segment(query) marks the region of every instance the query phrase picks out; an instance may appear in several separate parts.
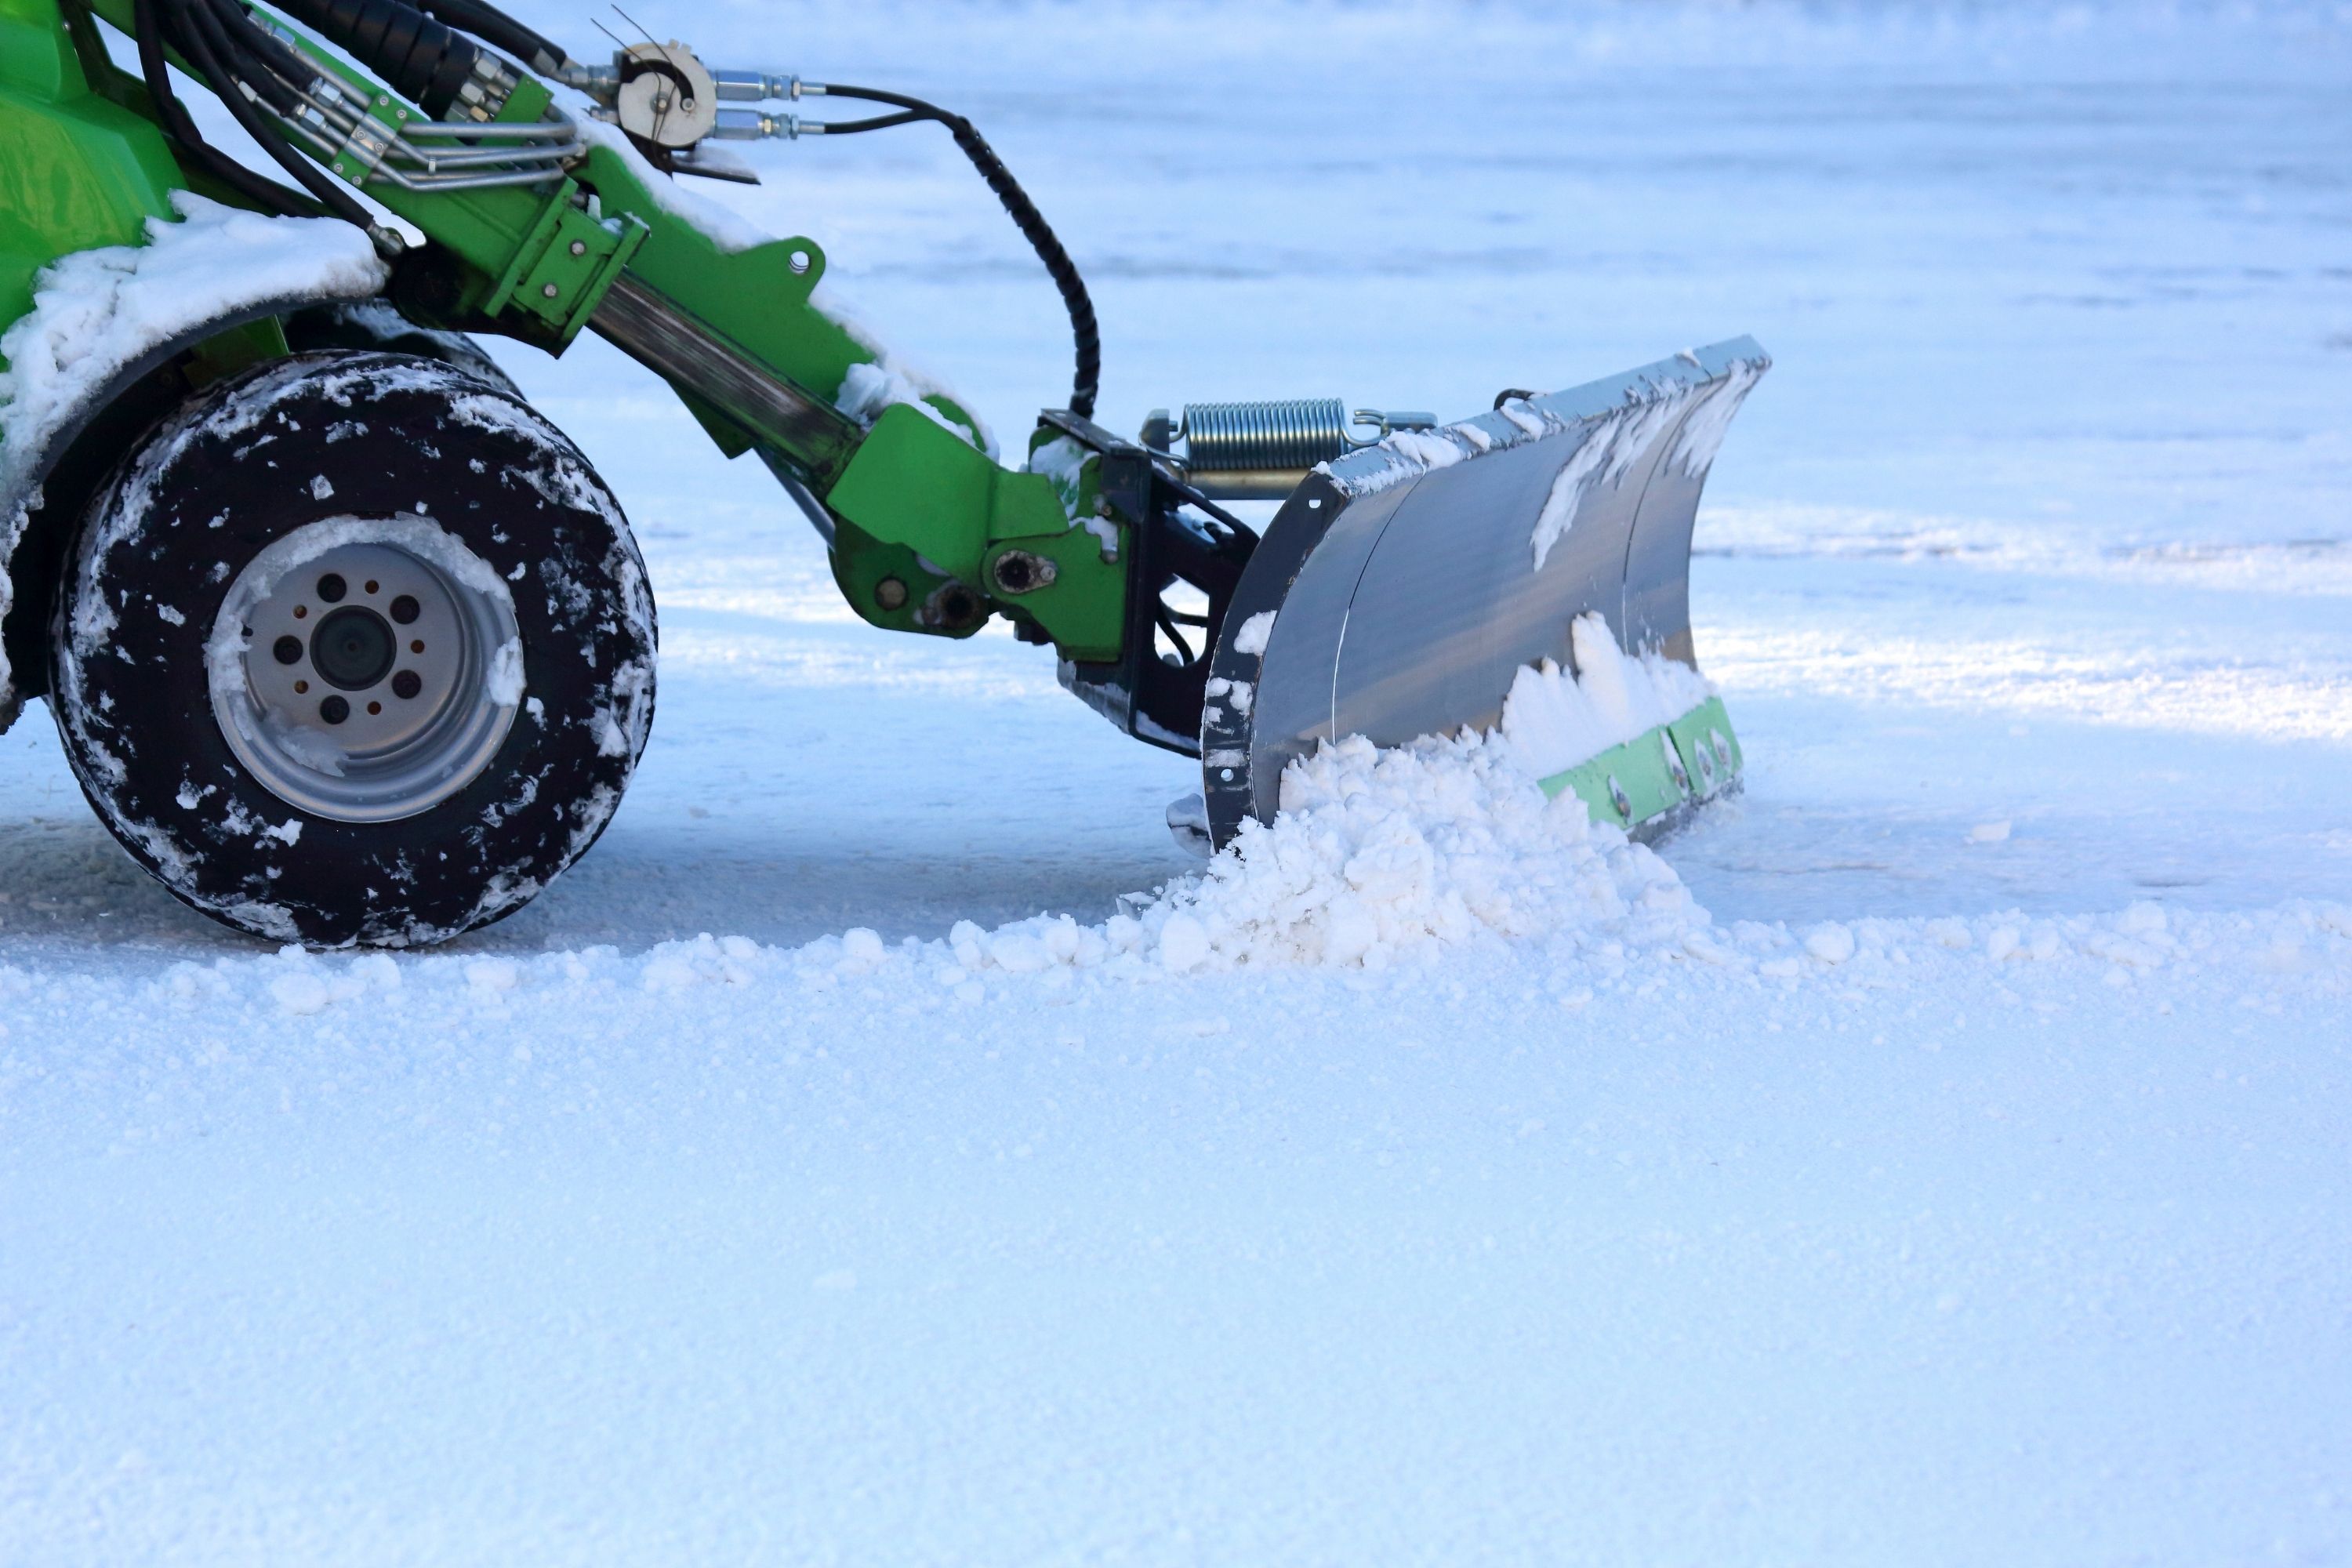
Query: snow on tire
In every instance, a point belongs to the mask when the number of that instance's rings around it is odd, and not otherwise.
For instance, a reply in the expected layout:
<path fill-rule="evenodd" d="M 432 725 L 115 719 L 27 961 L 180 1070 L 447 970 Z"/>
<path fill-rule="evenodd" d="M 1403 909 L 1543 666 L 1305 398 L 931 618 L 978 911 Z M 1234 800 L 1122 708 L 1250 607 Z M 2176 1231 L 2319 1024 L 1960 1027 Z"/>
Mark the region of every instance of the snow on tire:
<path fill-rule="evenodd" d="M 654 705 L 655 617 L 642 563 L 617 504 L 575 447 L 519 398 L 454 366 L 401 354 L 341 351 L 280 359 L 194 396 L 133 449 L 91 503 L 58 592 L 51 700 L 71 765 L 98 813 L 134 858 L 191 907 L 255 935 L 318 946 L 429 944 L 518 910 L 591 846 L 616 807 L 647 738 Z"/>

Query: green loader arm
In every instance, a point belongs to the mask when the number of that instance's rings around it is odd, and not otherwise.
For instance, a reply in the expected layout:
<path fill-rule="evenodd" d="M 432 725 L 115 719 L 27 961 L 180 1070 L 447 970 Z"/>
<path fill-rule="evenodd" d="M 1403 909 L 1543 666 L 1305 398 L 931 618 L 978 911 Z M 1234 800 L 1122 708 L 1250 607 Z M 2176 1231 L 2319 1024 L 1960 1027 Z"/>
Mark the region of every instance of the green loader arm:
<path fill-rule="evenodd" d="M 1129 620 L 1121 525 L 1095 516 L 1093 484 L 1007 469 L 977 446 L 979 422 L 948 397 L 908 382 L 877 348 L 813 299 L 827 265 L 822 247 L 803 236 L 740 246 L 696 217 L 691 204 L 616 131 L 574 123 L 538 77 L 511 67 L 494 102 L 476 101 L 473 124 L 513 128 L 514 141 L 467 126 L 462 142 L 385 85 L 257 7 L 255 13 L 319 72 L 320 128 L 285 136 L 295 148 L 425 236 L 421 247 L 380 229 L 379 244 L 394 252 L 393 300 L 419 324 L 502 334 L 557 353 L 590 327 L 666 378 L 727 455 L 756 451 L 795 493 L 822 511 L 836 579 L 852 606 L 871 624 L 895 630 L 966 637 L 997 612 L 1073 663 L 1118 660 Z M 521 151 L 555 146 L 561 156 L 525 166 L 541 176 L 467 177 L 508 146 Z M 93 0 L 92 12 L 129 36 L 136 20 L 129 0 Z"/>

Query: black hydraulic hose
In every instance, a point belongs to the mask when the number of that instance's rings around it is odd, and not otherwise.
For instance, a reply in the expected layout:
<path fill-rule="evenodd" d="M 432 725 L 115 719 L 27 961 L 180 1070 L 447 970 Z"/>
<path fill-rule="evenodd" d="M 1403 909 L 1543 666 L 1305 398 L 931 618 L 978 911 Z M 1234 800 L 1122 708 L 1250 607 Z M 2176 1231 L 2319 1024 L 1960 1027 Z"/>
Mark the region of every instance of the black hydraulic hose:
<path fill-rule="evenodd" d="M 1192 664 L 1194 657 L 1189 643 L 1182 636 L 1171 614 L 1163 605 L 1155 608 L 1155 624 L 1175 647 L 1180 654 L 1181 663 L 1188 665 Z"/>
<path fill-rule="evenodd" d="M 206 142 L 173 90 L 169 79 L 163 37 L 153 0 L 133 0 L 133 35 L 143 80 L 166 133 L 209 173 L 257 205 L 282 216 L 316 216 L 323 210 L 315 201 L 263 176 Z"/>
<path fill-rule="evenodd" d="M 351 53 L 363 67 L 383 79 L 400 96 L 418 104 L 433 120 L 446 119 L 484 51 L 473 40 L 402 0 L 280 0 L 285 13 Z"/>
<path fill-rule="evenodd" d="M 334 216 L 373 233 L 376 226 L 373 215 L 342 185 L 292 147 L 276 129 L 268 125 L 221 58 L 213 34 L 226 39 L 218 17 L 207 9 L 204 0 L 173 0 L 172 16 L 186 25 L 177 29 L 183 55 L 247 132 Z"/>
<path fill-rule="evenodd" d="M 230 56 L 224 61 L 238 79 L 280 117 L 290 117 L 300 107 L 295 82 L 303 79 L 288 49 L 252 25 L 249 16 L 235 0 L 198 0 L 209 8 L 213 25 L 208 31 L 215 48 L 226 48 Z"/>
<path fill-rule="evenodd" d="M 419 9 L 457 29 L 472 35 L 492 47 L 512 56 L 531 69 L 543 75 L 554 75 L 572 63 L 566 52 L 560 47 L 483 0 L 416 0 Z"/>
<path fill-rule="evenodd" d="M 803 89 L 812 93 L 888 104 L 904 112 L 860 121 L 824 123 L 825 135 L 845 134 L 924 121 L 943 124 L 993 192 L 1052 277 L 1067 310 L 1075 341 L 1076 367 L 1069 409 L 1082 417 L 1093 416 L 1100 375 L 1100 338 L 1097 316 L 1078 269 L 1043 216 L 999 157 L 968 120 L 916 99 L 877 89 L 826 84 Z"/>

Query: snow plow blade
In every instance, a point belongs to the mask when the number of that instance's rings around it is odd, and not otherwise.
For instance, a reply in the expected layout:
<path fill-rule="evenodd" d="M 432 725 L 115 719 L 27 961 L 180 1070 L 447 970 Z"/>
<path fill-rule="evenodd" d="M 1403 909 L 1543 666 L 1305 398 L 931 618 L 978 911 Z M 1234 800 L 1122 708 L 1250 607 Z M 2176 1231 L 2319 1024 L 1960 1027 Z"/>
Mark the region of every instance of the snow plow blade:
<path fill-rule="evenodd" d="M 1497 726 L 1522 671 L 1564 692 L 1576 721 L 1552 727 L 1542 770 L 1548 792 L 1576 791 L 1599 820 L 1649 837 L 1738 783 L 1742 760 L 1721 705 L 1697 680 L 1686 591 L 1691 539 L 1703 482 L 1727 424 L 1770 360 L 1743 337 L 1549 395 L 1500 399 L 1495 411 L 1439 429 L 1405 431 L 1318 468 L 1285 501 L 1234 587 L 1210 671 L 1202 731 L 1204 796 L 1213 842 L 1226 844 L 1248 819 L 1271 820 L 1286 764 L 1323 742 L 1360 734 L 1381 745 Z"/>

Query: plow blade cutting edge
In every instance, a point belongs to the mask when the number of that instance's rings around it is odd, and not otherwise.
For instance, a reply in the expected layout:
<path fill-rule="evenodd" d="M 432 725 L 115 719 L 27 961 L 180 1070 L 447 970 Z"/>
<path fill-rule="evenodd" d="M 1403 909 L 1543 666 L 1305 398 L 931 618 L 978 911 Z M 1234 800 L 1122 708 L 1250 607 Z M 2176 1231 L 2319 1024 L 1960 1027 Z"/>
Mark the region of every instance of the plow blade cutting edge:
<path fill-rule="evenodd" d="M 1514 687 L 1533 666 L 1565 693 L 1571 723 L 1551 725 L 1542 766 L 1547 791 L 1575 790 L 1599 820 L 1649 837 L 1738 782 L 1742 760 L 1722 706 L 1697 683 L 1686 586 L 1693 526 L 1705 478 L 1729 420 L 1770 361 L 1751 339 L 1738 338 L 1559 393 L 1504 400 L 1495 411 L 1440 429 L 1406 431 L 1318 468 L 1285 500 L 1234 589 L 1213 662 L 1202 731 L 1204 795 L 1213 842 L 1226 844 L 1247 819 L 1271 820 L 1286 764 L 1321 743 L 1360 734 L 1382 746 L 1500 725 Z"/>

